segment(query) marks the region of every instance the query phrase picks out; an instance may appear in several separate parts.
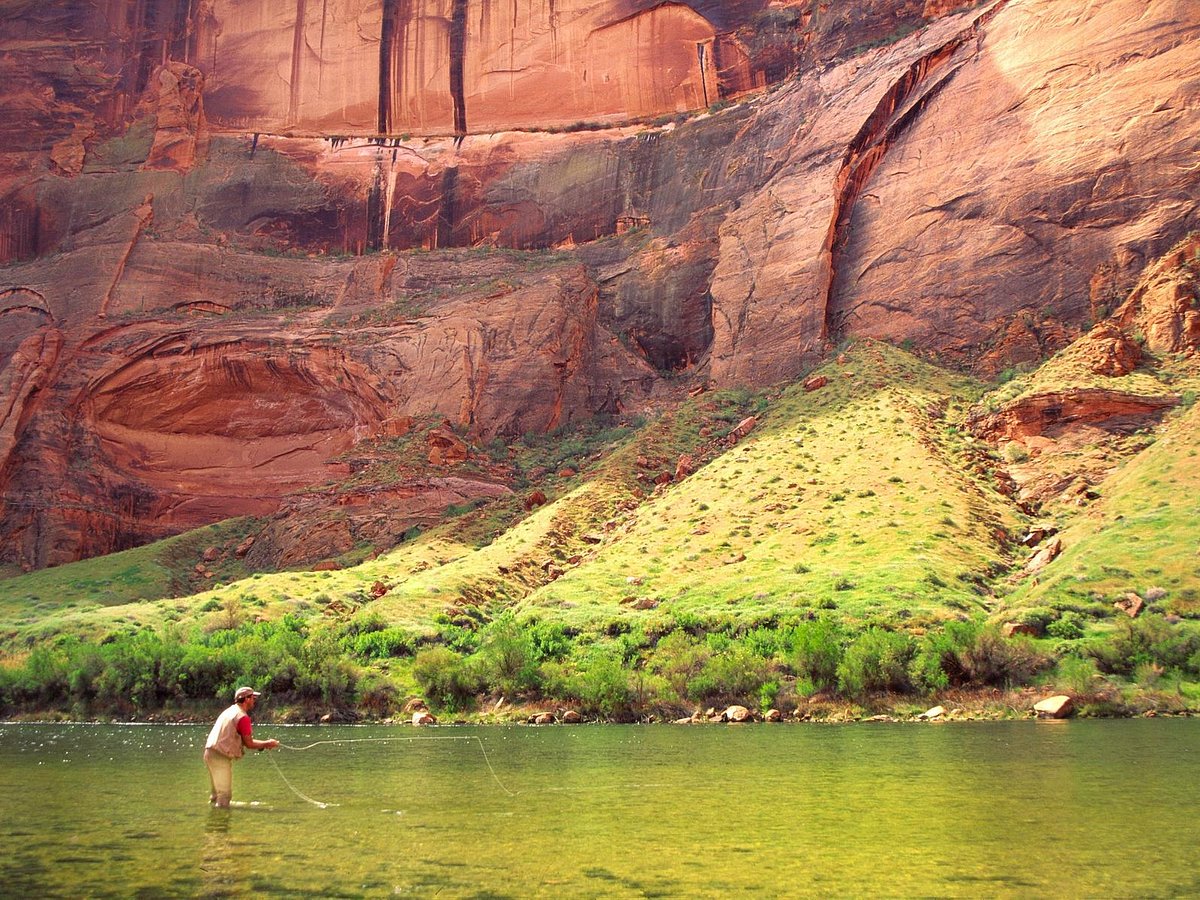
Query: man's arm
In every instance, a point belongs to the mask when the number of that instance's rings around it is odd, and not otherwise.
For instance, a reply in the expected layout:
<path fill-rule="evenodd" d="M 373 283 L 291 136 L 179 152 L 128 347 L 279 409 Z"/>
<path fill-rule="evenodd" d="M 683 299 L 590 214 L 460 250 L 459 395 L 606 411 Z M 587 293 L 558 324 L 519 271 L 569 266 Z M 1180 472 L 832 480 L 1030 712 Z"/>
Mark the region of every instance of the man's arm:
<path fill-rule="evenodd" d="M 274 739 L 260 741 L 247 734 L 241 734 L 243 744 L 246 748 L 254 750 L 262 750 L 273 749 L 279 746 L 279 741 Z"/>
<path fill-rule="evenodd" d="M 279 741 L 273 739 L 264 741 L 260 741 L 253 738 L 251 733 L 252 729 L 250 721 L 248 717 L 244 717 L 238 723 L 238 732 L 244 745 L 247 749 L 258 750 L 272 749 L 279 746 Z"/>

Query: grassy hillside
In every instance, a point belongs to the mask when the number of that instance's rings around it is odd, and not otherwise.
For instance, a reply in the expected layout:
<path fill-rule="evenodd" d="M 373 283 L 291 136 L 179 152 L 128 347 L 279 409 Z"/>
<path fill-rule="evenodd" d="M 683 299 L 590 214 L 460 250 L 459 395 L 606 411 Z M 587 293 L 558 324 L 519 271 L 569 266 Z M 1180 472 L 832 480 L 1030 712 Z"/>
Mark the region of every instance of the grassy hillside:
<path fill-rule="evenodd" d="M 947 420 L 980 391 L 979 386 L 932 368 L 888 347 L 864 344 L 819 371 L 830 383 L 810 393 L 795 384 L 774 397 L 752 432 L 739 444 L 681 483 L 659 491 L 608 531 L 580 565 L 527 598 L 524 607 L 582 628 L 621 617 L 648 618 L 671 616 L 764 620 L 799 611 L 834 610 L 855 624 L 907 618 L 927 623 L 987 608 L 981 579 L 1007 568 L 1015 518 L 986 478 L 973 475 L 968 464 L 973 449 Z M 631 610 L 638 598 L 657 604 L 652 610 Z"/>
<path fill-rule="evenodd" d="M 1153 607 L 1165 613 L 1188 617 L 1200 617 L 1200 438 L 1200 408 L 1191 405 L 1168 417 L 1148 447 L 1098 485 L 1099 500 L 1075 517 L 1062 533 L 1063 552 L 1038 579 L 1025 581 L 1007 600 L 1015 607 L 1048 606 L 1053 608 L 1080 610 L 1097 617 L 1110 615 L 1112 601 L 1132 591 L 1151 600 Z"/>
<path fill-rule="evenodd" d="M 8 709 L 185 710 L 250 679 L 305 709 L 351 708 L 386 717 L 417 696 L 441 711 L 487 716 L 498 706 L 570 705 L 599 716 L 670 715 L 727 702 L 795 710 L 906 708 L 981 687 L 1069 689 L 1097 709 L 1180 708 L 1195 703 L 1200 665 L 1200 629 L 1156 615 L 1197 616 L 1196 452 L 1200 447 L 1200 417 L 1187 403 L 1197 377 L 1183 360 L 1158 360 L 1127 377 L 1139 393 L 1184 397 L 1184 408 L 1134 437 L 1093 433 L 1041 447 L 1037 459 L 1023 460 L 970 434 L 972 415 L 1069 382 L 1075 375 L 1060 358 L 1015 386 L 991 387 L 943 370 L 890 346 L 860 341 L 813 373 L 822 386 L 790 384 L 767 393 L 701 393 L 643 424 L 588 429 L 491 448 L 511 470 L 514 495 L 448 512 L 444 522 L 343 570 L 245 574 L 235 560 L 222 563 L 198 594 L 194 561 L 206 546 L 234 544 L 259 524 L 241 519 L 115 556 L 0 581 L 1 700 Z M 1066 482 L 1073 466 L 1094 474 L 1097 457 L 1111 465 L 1085 504 L 1074 494 L 1045 497 L 1039 515 L 1054 514 L 1064 552 L 1035 576 L 1022 572 L 1029 551 L 1017 542 L 1031 521 L 1006 486 L 1023 465 Z M 1132 589 L 1151 601 L 1148 617 L 1124 626 L 1112 602 Z M 998 623 L 1021 618 L 1045 630 L 1040 638 L 1003 639 Z M 1136 687 L 1143 662 L 1155 667 L 1155 686 Z M 542 506 L 523 502 L 536 490 L 549 498 Z M 1006 694 L 1009 711 L 1030 701 Z"/>

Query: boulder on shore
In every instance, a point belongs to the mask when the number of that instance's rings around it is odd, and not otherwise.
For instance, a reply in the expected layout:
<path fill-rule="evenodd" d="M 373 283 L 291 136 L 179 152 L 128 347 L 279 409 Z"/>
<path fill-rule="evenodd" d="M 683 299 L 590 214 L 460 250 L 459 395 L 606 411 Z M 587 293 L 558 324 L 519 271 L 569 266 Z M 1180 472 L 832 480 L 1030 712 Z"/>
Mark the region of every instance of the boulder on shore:
<path fill-rule="evenodd" d="M 727 722 L 740 723 L 752 721 L 752 715 L 749 709 L 743 706 L 737 705 L 731 705 L 723 712 L 722 719 Z"/>
<path fill-rule="evenodd" d="M 417 726 L 423 726 L 436 725 L 437 721 L 436 717 L 426 711 L 417 711 L 412 714 L 412 725 Z"/>
<path fill-rule="evenodd" d="M 1073 699 L 1066 695 L 1056 695 L 1042 700 L 1035 704 L 1034 710 L 1039 718 L 1047 718 L 1060 719 L 1070 717 L 1074 711 Z"/>

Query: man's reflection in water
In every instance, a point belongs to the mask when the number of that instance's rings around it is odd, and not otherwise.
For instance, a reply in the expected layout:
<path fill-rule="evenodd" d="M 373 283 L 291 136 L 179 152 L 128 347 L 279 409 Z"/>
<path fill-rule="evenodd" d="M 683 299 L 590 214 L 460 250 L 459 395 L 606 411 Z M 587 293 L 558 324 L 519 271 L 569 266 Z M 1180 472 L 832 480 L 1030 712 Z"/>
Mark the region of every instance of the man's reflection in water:
<path fill-rule="evenodd" d="M 232 827 L 237 814 L 229 809 L 213 808 L 209 811 L 205 830 L 203 854 L 200 865 L 202 879 L 202 897 L 228 897 L 245 895 L 250 886 L 252 849 L 244 837 L 239 839 L 238 830 Z"/>

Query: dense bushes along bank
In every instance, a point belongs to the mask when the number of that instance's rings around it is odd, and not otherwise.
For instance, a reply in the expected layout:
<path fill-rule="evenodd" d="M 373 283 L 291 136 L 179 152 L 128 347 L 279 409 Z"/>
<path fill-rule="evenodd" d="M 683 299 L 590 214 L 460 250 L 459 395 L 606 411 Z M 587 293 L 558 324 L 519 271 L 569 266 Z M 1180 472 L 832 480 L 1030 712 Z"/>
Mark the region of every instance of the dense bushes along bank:
<path fill-rule="evenodd" d="M 119 634 L 94 644 L 67 637 L 33 650 L 20 665 L 0 668 L 0 706 L 4 715 L 58 711 L 76 717 L 145 714 L 223 700 L 241 682 L 271 693 L 273 706 L 352 710 L 381 718 L 397 713 L 411 694 L 419 694 L 438 712 L 467 715 L 489 696 L 573 705 L 594 716 L 620 720 L 651 713 L 735 702 L 758 708 L 784 708 L 812 696 L 864 702 L 879 696 L 922 698 L 953 688 L 1012 688 L 1042 682 L 1093 701 L 1093 711 L 1120 711 L 1132 691 L 1174 708 L 1200 708 L 1200 630 L 1192 623 L 1171 623 L 1156 615 L 1117 622 L 1109 632 L 1085 639 L 1079 629 L 1058 628 L 1058 641 L 1003 637 L 996 628 L 977 621 L 950 622 L 919 636 L 874 625 L 852 633 L 830 616 L 755 624 L 707 622 L 682 615 L 656 621 L 657 632 L 615 623 L 604 633 L 572 634 L 553 622 L 518 620 L 506 612 L 490 622 L 441 622 L 438 634 L 420 636 L 367 615 L 338 627 L 309 623 L 296 616 L 214 631 Z"/>

